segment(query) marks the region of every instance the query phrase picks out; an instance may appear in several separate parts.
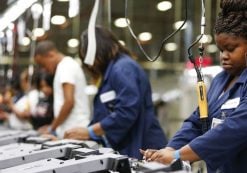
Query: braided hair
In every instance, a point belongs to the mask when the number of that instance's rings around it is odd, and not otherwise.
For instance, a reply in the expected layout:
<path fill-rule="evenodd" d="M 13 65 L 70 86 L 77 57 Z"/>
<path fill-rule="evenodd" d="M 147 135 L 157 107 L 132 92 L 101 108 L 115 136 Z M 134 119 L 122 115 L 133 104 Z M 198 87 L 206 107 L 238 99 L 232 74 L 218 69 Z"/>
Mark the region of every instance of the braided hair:
<path fill-rule="evenodd" d="M 235 36 L 242 37 L 246 39 L 247 39 L 247 1 L 245 0 L 221 0 L 220 5 L 220 6 L 222 10 L 219 14 L 214 28 L 216 34 L 224 33 L 228 33 L 233 35 Z"/>

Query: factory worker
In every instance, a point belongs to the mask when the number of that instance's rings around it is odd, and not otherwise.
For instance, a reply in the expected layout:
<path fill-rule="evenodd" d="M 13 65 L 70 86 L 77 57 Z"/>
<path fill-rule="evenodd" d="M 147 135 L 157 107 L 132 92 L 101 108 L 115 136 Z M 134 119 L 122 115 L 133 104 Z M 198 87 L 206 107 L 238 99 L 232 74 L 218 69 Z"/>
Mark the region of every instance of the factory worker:
<path fill-rule="evenodd" d="M 144 71 L 136 61 L 128 50 L 120 44 L 117 38 L 109 31 L 101 27 L 96 27 L 97 52 L 96 53 L 94 64 L 91 66 L 84 63 L 83 66 L 84 68 L 96 82 L 98 86 L 98 92 L 94 99 L 92 120 L 88 128 L 74 128 L 65 132 L 65 138 L 84 139 L 90 139 L 100 141 L 106 146 L 111 147 L 121 154 L 140 159 L 142 157 L 139 151 L 140 148 L 153 148 L 158 149 L 162 148 L 166 145 L 167 141 L 164 133 L 154 113 L 154 108 L 151 96 L 152 93 L 149 81 Z M 80 53 L 80 58 L 84 61 L 87 50 L 88 41 L 87 30 L 81 34 Z"/>

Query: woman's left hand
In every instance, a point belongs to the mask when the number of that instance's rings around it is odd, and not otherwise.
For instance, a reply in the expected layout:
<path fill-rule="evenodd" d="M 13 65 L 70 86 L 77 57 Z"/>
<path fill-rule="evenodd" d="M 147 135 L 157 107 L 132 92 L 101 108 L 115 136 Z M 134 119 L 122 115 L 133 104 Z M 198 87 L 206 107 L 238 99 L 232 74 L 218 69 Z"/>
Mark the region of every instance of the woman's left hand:
<path fill-rule="evenodd" d="M 89 138 L 89 133 L 87 128 L 81 127 L 77 127 L 70 129 L 65 132 L 64 134 L 64 138 L 69 139 L 85 140 L 88 140 Z"/>

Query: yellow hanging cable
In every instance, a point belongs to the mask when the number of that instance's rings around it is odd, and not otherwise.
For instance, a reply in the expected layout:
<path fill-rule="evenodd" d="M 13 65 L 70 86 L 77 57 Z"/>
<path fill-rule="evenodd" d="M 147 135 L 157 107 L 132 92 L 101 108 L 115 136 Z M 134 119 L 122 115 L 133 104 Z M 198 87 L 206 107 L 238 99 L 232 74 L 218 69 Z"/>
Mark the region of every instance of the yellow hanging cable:
<path fill-rule="evenodd" d="M 99 88 L 101 84 L 102 80 L 102 76 L 99 76 L 101 77 L 97 77 L 99 78 L 95 80 L 95 84 L 97 88 Z"/>

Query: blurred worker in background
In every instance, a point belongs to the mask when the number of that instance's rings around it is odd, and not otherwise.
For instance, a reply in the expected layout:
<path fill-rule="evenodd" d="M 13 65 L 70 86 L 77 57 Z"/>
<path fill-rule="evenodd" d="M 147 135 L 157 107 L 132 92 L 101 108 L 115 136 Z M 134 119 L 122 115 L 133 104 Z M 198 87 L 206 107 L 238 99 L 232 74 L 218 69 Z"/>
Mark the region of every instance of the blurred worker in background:
<path fill-rule="evenodd" d="M 64 132 L 68 129 L 72 127 L 85 127 L 88 125 L 90 112 L 88 98 L 85 92 L 86 83 L 84 74 L 80 66 L 73 58 L 64 56 L 61 52 L 59 52 L 53 42 L 49 41 L 42 41 L 37 44 L 35 51 L 35 58 L 36 63 L 43 67 L 46 71 L 54 75 L 53 87 L 54 99 L 54 119 L 50 126 L 47 126 L 40 130 L 43 133 L 57 134 L 60 139 L 64 136 Z"/>
<path fill-rule="evenodd" d="M 19 87 L 15 88 L 13 93 L 11 95 L 8 90 L 5 94 L 5 104 L 9 107 L 10 111 L 8 118 L 8 123 L 10 127 L 11 128 L 15 129 L 24 130 L 32 129 L 32 126 L 30 122 L 30 117 L 33 112 L 34 112 L 36 104 L 38 103 L 38 91 L 36 88 L 34 80 L 30 79 L 31 77 L 29 74 L 27 69 L 21 72 L 18 82 L 17 80 Z M 20 86 L 20 90 L 18 89 Z"/>
<path fill-rule="evenodd" d="M 74 128 L 66 132 L 64 138 L 83 139 L 88 139 L 100 141 L 106 146 L 111 147 L 122 154 L 132 157 L 140 159 L 142 155 L 138 152 L 140 148 L 154 148 L 159 149 L 165 146 L 167 142 L 166 138 L 158 121 L 155 116 L 151 95 L 152 93 L 149 81 L 144 71 L 132 57 L 133 57 L 129 51 L 119 43 L 118 39 L 108 30 L 100 27 L 96 27 L 97 50 L 93 66 L 83 64 L 84 69 L 91 75 L 91 77 L 95 80 L 98 87 L 98 92 L 94 98 L 93 113 L 92 120 L 88 128 Z M 80 51 L 80 57 L 83 62 L 87 51 L 88 39 L 87 30 L 81 34 Z"/>
<path fill-rule="evenodd" d="M 19 84 L 13 84 L 13 86 L 7 86 L 2 97 L 0 104 L 0 120 L 4 120 L 8 126 L 13 129 L 26 130 L 33 128 L 36 130 L 40 127 L 45 125 L 50 124 L 53 118 L 53 109 L 52 104 L 53 106 L 52 81 L 52 76 L 43 72 L 41 73 L 34 73 L 32 77 L 28 75 L 28 70 L 24 70 L 20 76 L 20 81 L 15 82 Z M 29 87 L 31 83 L 32 87 Z"/>
<path fill-rule="evenodd" d="M 222 0 L 220 6 L 222 9 L 217 19 L 215 27 L 215 37 L 216 43 L 220 51 L 220 60 L 224 71 L 218 74 L 214 79 L 208 92 L 208 101 L 209 123 L 212 127 L 207 132 L 203 134 L 199 117 L 199 113 L 198 109 L 184 122 L 182 127 L 169 142 L 166 148 L 157 151 L 150 149 L 142 151 L 145 159 L 152 161 L 156 161 L 168 164 L 174 159 L 180 159 L 192 162 L 202 160 L 206 162 L 209 173 L 234 173 L 247 172 L 247 112 L 247 25 L 247 1 L 239 0 Z"/>
<path fill-rule="evenodd" d="M 30 118 L 31 118 L 31 122 L 34 129 L 37 130 L 43 126 L 48 125 L 50 125 L 52 122 L 54 117 L 53 104 L 53 75 L 48 74 L 43 71 L 42 71 L 38 73 L 37 80 L 37 88 L 39 91 L 39 95 L 38 102 L 36 105 L 35 109 Z"/>

